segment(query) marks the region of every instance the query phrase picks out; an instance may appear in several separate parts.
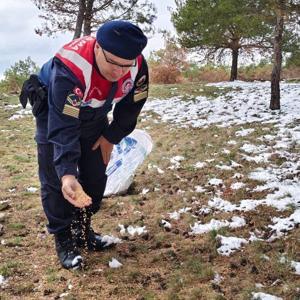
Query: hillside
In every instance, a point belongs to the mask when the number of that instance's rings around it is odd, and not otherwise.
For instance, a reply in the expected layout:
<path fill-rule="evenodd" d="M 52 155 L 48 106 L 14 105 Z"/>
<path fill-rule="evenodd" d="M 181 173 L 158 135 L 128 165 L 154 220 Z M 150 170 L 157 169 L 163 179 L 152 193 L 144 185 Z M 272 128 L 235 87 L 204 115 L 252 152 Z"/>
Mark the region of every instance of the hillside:
<path fill-rule="evenodd" d="M 300 185 L 300 83 L 282 83 L 281 100 L 282 108 L 279 113 L 268 110 L 270 82 L 238 82 L 202 85 L 196 84 L 152 86 L 151 96 L 139 118 L 138 128 L 146 130 L 152 136 L 154 148 L 137 173 L 127 195 L 104 199 L 102 208 L 93 221 L 94 230 L 122 239 L 112 250 L 87 255 L 84 271 L 68 271 L 60 268 L 53 245 L 53 237 L 46 232 L 46 221 L 40 202 L 34 136 L 34 121 L 29 111 L 22 111 L 15 96 L 0 101 L 0 181 L 0 286 L 0 299 L 216 299 L 300 299 Z M 110 268 L 108 263 L 114 258 L 123 264 L 120 268 Z M 134 231 L 127 230 L 131 224 Z"/>

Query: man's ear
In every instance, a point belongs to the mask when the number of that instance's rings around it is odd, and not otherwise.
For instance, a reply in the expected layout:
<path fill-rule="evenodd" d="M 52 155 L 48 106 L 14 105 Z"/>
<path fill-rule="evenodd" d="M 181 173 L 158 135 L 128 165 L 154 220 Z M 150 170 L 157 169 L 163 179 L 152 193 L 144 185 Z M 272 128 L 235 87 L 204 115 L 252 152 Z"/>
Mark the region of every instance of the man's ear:
<path fill-rule="evenodd" d="M 98 42 L 96 42 L 95 46 L 98 50 L 100 48 L 100 44 L 99 46 Z"/>

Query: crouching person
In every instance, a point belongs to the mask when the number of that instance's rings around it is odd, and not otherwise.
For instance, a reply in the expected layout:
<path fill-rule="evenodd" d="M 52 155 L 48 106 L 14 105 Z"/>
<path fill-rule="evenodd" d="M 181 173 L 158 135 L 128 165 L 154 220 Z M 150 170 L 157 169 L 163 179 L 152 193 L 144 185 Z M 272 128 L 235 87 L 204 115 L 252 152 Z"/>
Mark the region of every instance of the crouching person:
<path fill-rule="evenodd" d="M 48 220 L 48 233 L 54 234 L 56 251 L 61 264 L 64 268 L 79 268 L 84 262 L 79 250 L 84 247 L 91 251 L 98 251 L 104 249 L 106 245 L 100 234 L 95 233 L 91 227 L 91 217 L 98 212 L 105 188 L 107 179 L 105 172 L 114 145 L 134 130 L 138 116 L 148 96 L 148 70 L 146 62 L 141 53 L 147 43 L 147 39 L 140 28 L 129 22 L 118 20 L 105 23 L 98 29 L 96 37 L 86 36 L 72 41 L 61 48 L 42 68 L 37 77 L 40 85 L 40 89 L 33 88 L 31 84 L 24 85 L 20 99 L 28 96 L 34 106 L 36 99 L 42 98 L 37 96 L 39 91 L 47 94 L 44 107 L 36 112 L 36 138 L 38 153 L 39 175 L 41 186 L 41 195 L 43 208 Z M 106 115 L 112 108 L 114 103 L 113 119 L 110 124 Z"/>

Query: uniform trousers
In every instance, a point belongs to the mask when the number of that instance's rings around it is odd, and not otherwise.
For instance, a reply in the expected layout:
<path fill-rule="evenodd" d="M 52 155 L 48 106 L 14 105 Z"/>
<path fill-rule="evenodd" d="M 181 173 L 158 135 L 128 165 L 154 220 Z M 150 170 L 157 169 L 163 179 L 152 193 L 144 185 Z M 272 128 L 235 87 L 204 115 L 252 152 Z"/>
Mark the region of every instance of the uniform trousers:
<path fill-rule="evenodd" d="M 108 121 L 107 116 L 91 120 L 86 120 L 81 122 L 81 134 L 79 139 L 81 148 L 81 154 L 78 163 L 78 179 L 84 190 L 92 199 L 92 205 L 87 209 L 94 215 L 100 208 L 101 201 L 103 196 L 107 180 L 106 171 L 106 166 L 103 162 L 100 147 L 93 151 L 92 146 L 108 126 Z M 72 222 L 76 214 L 79 210 L 75 207 L 64 198 L 61 189 L 61 182 L 57 175 L 53 161 L 53 143 L 42 144 L 37 143 L 39 172 L 39 176 L 41 184 L 41 195 L 43 208 L 48 220 L 47 226 L 49 233 L 54 234 L 61 232 L 70 228 Z"/>

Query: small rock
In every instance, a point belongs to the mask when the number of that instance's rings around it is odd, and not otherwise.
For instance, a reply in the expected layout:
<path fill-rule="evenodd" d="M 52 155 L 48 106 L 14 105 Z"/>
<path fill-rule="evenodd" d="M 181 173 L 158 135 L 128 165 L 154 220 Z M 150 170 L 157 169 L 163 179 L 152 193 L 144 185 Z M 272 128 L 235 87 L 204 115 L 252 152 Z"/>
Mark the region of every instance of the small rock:
<path fill-rule="evenodd" d="M 4 212 L 0 212 L 0 222 L 4 222 L 6 218 L 6 214 Z"/>

